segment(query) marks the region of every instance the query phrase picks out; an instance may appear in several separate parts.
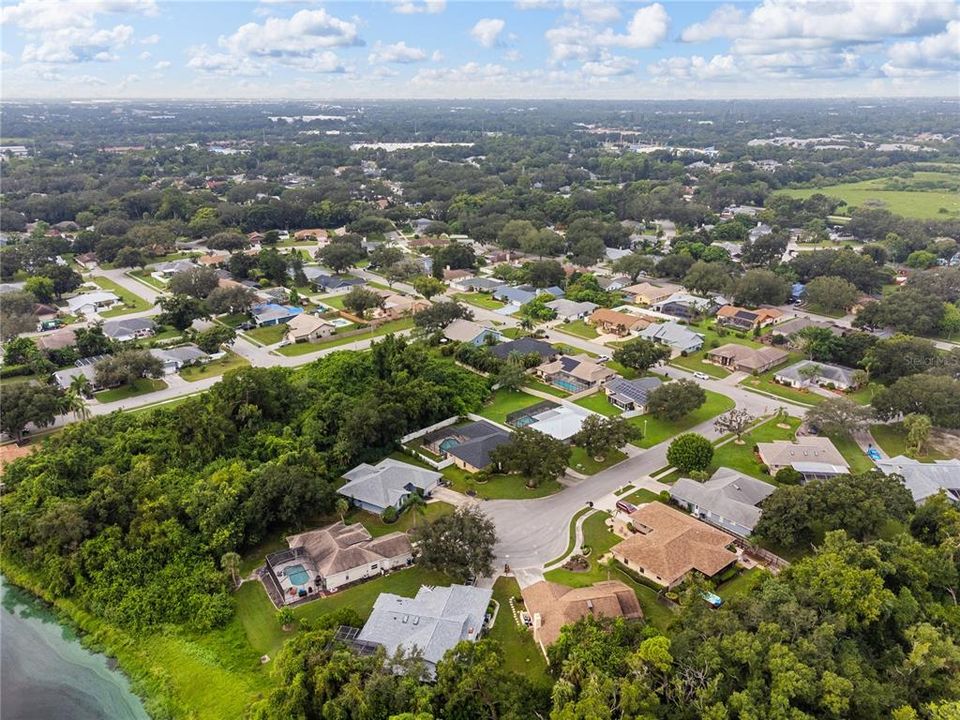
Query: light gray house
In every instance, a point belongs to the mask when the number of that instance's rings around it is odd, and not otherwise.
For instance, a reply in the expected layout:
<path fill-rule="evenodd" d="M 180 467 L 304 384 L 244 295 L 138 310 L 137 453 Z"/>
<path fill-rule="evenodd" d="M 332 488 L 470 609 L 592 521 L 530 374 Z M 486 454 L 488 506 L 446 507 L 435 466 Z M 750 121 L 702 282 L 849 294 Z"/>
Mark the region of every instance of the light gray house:
<path fill-rule="evenodd" d="M 665 344 L 679 351 L 696 352 L 702 348 L 704 339 L 703 335 L 693 332 L 687 328 L 675 322 L 666 322 L 660 324 L 650 325 L 639 333 L 640 337 L 651 340 L 658 343 Z"/>
<path fill-rule="evenodd" d="M 804 360 L 779 371 L 773 376 L 776 382 L 796 388 L 803 388 L 813 383 L 822 386 L 831 385 L 840 390 L 845 390 L 855 387 L 856 383 L 854 377 L 856 370 L 842 366 L 808 360 Z M 808 377 L 804 368 L 811 368 L 810 372 L 814 373 Z"/>
<path fill-rule="evenodd" d="M 446 652 L 462 641 L 477 641 L 484 627 L 487 609 L 492 596 L 492 589 L 460 585 L 453 585 L 448 587 L 421 586 L 414 599 L 385 592 L 378 596 L 369 618 L 357 637 L 358 641 L 382 646 L 389 658 L 399 649 L 408 652 L 418 649 L 427 667 L 428 676 L 434 676 L 437 664 Z"/>
<path fill-rule="evenodd" d="M 130 318 L 105 321 L 103 325 L 103 334 L 114 340 L 122 342 L 150 337 L 154 334 L 155 326 L 155 322 L 149 318 Z"/>
<path fill-rule="evenodd" d="M 412 493 L 418 492 L 427 498 L 438 485 L 442 475 L 438 472 L 417 467 L 411 464 L 388 458 L 374 466 L 364 463 L 352 469 L 343 476 L 349 481 L 338 490 L 339 494 L 347 498 L 362 509 L 377 514 L 383 513 L 390 506 L 399 511 Z"/>
<path fill-rule="evenodd" d="M 671 498 L 695 517 L 741 537 L 750 536 L 761 515 L 760 503 L 776 490 L 775 486 L 728 468 L 719 468 L 709 481 L 703 483 L 685 478 L 679 479 L 670 490 Z"/>
<path fill-rule="evenodd" d="M 919 505 L 930 497 L 942 491 L 951 502 L 960 504 L 960 458 L 926 463 L 900 455 L 892 458 L 876 461 L 876 466 L 886 475 L 896 474 L 903 477 L 905 485 L 911 493 L 915 502 Z"/>
<path fill-rule="evenodd" d="M 194 364 L 201 364 L 207 362 L 211 357 L 195 345 L 189 344 L 178 347 L 166 349 L 150 349 L 150 354 L 162 362 L 164 374 L 173 374 L 180 371 L 183 367 Z"/>
<path fill-rule="evenodd" d="M 647 377 L 630 380 L 617 377 L 607 381 L 604 388 L 608 401 L 613 405 L 628 413 L 639 414 L 646 414 L 649 395 L 663 384 L 659 378 L 653 377 Z"/>
<path fill-rule="evenodd" d="M 566 320 L 571 320 L 583 319 L 589 316 L 595 310 L 600 306 L 595 303 L 586 301 L 582 302 L 578 302 L 570 300 L 564 298 L 560 298 L 546 303 L 546 306 L 552 309 L 556 312 L 559 319 Z"/>
<path fill-rule="evenodd" d="M 448 341 L 468 343 L 477 346 L 488 344 L 488 337 L 495 343 L 500 341 L 502 337 L 498 331 L 471 320 L 460 318 L 450 323 L 443 331 L 443 335 Z"/>

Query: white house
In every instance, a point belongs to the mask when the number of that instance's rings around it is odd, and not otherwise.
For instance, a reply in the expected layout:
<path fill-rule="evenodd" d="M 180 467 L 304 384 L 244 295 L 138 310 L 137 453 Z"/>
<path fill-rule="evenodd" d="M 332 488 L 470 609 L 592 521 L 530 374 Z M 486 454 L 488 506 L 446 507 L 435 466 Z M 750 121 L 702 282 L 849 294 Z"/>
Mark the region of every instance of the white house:
<path fill-rule="evenodd" d="M 94 315 L 104 310 L 108 310 L 121 301 L 115 293 L 108 291 L 95 291 L 75 296 L 67 300 L 68 313 L 74 315 Z"/>

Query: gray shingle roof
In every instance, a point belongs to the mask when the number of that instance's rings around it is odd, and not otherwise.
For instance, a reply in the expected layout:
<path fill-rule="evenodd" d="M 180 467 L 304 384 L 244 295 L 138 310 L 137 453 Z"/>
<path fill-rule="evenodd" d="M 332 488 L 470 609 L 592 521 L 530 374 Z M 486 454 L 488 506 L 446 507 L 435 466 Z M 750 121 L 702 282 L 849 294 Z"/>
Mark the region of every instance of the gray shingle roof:
<path fill-rule="evenodd" d="M 555 357 L 559 352 L 548 343 L 528 337 L 524 337 L 511 341 L 502 343 L 491 348 L 491 353 L 495 356 L 501 359 L 506 359 L 510 354 L 515 352 L 524 355 L 532 353 L 536 353 L 545 359 Z"/>
<path fill-rule="evenodd" d="M 447 450 L 448 455 L 458 458 L 476 468 L 483 468 L 491 463 L 490 453 L 496 448 L 510 440 L 511 434 L 486 421 L 478 421 L 467 425 L 456 427 L 456 433 L 470 439 Z"/>
<path fill-rule="evenodd" d="M 128 319 L 122 319 L 106 321 L 103 325 L 103 331 L 105 335 L 111 338 L 118 338 L 128 335 L 132 335 L 142 330 L 151 329 L 155 327 L 154 321 L 149 318 L 130 318 Z"/>
<path fill-rule="evenodd" d="M 631 380 L 617 378 L 610 380 L 606 383 L 607 392 L 625 397 L 637 404 L 646 405 L 649 394 L 655 390 L 663 384 L 659 378 L 648 377 Z"/>
<path fill-rule="evenodd" d="M 915 502 L 919 503 L 943 489 L 952 501 L 956 502 L 960 501 L 960 459 L 955 459 L 925 463 L 900 455 L 892 458 L 877 461 L 876 465 L 885 475 L 897 474 L 903 477 L 905 486 L 909 489 Z"/>
<path fill-rule="evenodd" d="M 340 495 L 381 508 L 394 506 L 414 488 L 425 490 L 433 487 L 442 475 L 435 471 L 419 468 L 407 463 L 388 458 L 374 466 L 364 463 L 343 474 L 349 482 L 339 489 Z"/>
<path fill-rule="evenodd" d="M 818 370 L 817 379 L 826 382 L 841 383 L 845 385 L 853 385 L 855 370 L 842 366 L 808 360 L 804 360 L 777 372 L 776 377 L 787 378 L 796 382 L 806 382 L 800 370 L 809 366 L 816 366 Z"/>
<path fill-rule="evenodd" d="M 702 483 L 683 477 L 675 483 L 670 491 L 671 497 L 694 504 L 722 518 L 752 530 L 759 519 L 761 512 L 757 505 L 777 489 L 773 485 L 747 476 L 727 468 L 719 468 L 709 481 Z"/>

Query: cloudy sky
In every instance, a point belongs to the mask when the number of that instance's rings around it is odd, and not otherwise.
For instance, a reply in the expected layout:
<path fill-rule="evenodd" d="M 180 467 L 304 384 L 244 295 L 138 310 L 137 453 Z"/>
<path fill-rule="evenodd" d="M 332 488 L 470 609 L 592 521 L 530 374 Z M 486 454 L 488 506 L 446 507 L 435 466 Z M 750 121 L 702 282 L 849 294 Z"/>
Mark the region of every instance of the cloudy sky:
<path fill-rule="evenodd" d="M 2 92 L 4 98 L 415 98 L 701 98 L 960 95 L 960 3 L 918 0 L 863 2 L 859 0 L 765 0 L 759 3 L 617 2 L 602 0 L 515 0 L 496 2 L 445 0 L 382 0 L 378 2 L 314 2 L 307 0 L 263 0 L 247 2 L 176 0 L 24 0 L 2 3 Z"/>

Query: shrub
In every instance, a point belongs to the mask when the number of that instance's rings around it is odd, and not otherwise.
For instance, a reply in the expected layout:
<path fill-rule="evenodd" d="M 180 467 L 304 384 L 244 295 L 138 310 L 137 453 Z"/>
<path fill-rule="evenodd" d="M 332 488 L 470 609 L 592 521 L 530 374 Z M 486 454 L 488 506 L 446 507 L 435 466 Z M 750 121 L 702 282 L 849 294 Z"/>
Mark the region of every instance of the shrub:
<path fill-rule="evenodd" d="M 391 524 L 397 521 L 398 517 L 398 512 L 393 506 L 389 506 L 382 512 L 381 517 L 382 521 L 387 524 Z"/>
<path fill-rule="evenodd" d="M 13 377 L 30 375 L 33 371 L 29 365 L 10 365 L 0 368 L 0 378 L 4 379 Z"/>
<path fill-rule="evenodd" d="M 774 476 L 775 481 L 779 484 L 790 485 L 794 485 L 798 484 L 802 481 L 803 476 L 800 472 L 789 467 L 783 467 Z"/>
<path fill-rule="evenodd" d="M 678 468 L 681 472 L 702 471 L 708 467 L 713 457 L 714 448 L 710 441 L 696 433 L 684 433 L 675 438 L 671 443 L 667 452 L 667 459 L 670 464 Z"/>

